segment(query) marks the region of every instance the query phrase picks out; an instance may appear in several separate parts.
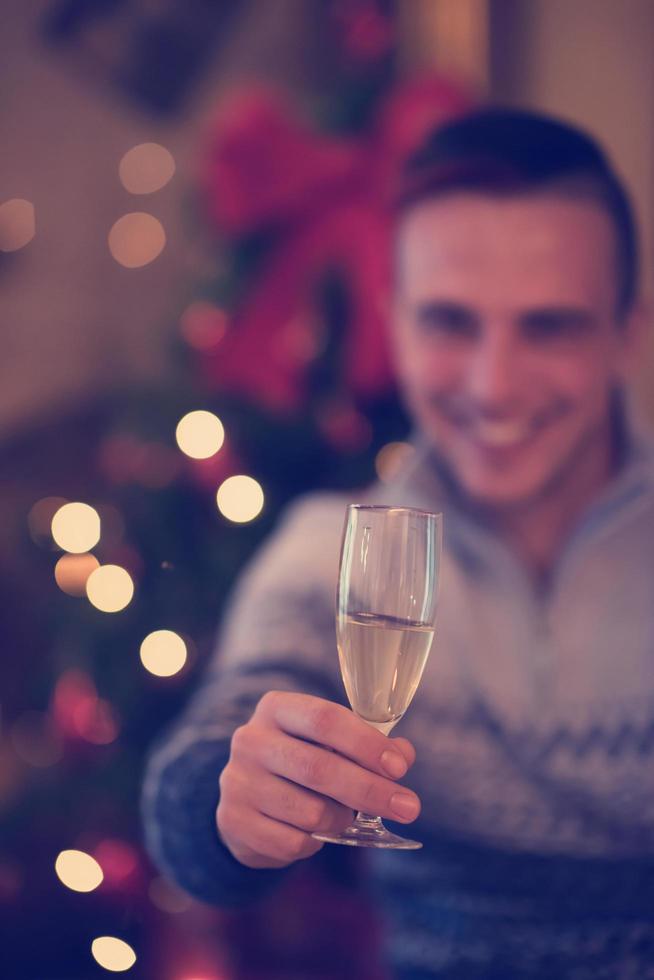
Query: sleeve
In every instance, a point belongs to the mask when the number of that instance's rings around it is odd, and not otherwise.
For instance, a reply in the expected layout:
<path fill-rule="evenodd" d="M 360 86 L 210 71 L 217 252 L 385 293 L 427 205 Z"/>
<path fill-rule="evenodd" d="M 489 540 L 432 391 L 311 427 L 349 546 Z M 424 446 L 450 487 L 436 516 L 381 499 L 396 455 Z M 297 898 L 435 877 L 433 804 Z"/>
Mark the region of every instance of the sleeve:
<path fill-rule="evenodd" d="M 241 905 L 271 890 L 287 871 L 249 869 L 235 860 L 220 841 L 214 824 L 219 795 L 219 776 L 228 759 L 232 732 L 249 718 L 260 697 L 268 690 L 297 690 L 345 703 L 336 654 L 334 627 L 334 600 L 343 505 L 324 495 L 307 498 L 291 507 L 279 530 L 265 544 L 236 587 L 214 655 L 200 685 L 183 714 L 155 748 L 146 767 L 142 803 L 145 837 L 149 852 L 162 871 L 195 897 L 214 905 Z"/>

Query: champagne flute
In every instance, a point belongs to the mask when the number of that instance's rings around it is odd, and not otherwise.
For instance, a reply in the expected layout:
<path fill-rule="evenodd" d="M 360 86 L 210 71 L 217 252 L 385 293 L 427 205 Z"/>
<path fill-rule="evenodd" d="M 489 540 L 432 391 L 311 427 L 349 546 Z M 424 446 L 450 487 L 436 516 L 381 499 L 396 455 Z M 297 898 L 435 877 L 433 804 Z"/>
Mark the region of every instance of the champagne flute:
<path fill-rule="evenodd" d="M 442 515 L 405 507 L 354 505 L 347 508 L 341 553 L 336 615 L 337 644 L 342 677 L 351 706 L 356 715 L 384 734 L 388 734 L 406 711 L 419 684 L 434 635 L 442 534 Z M 422 844 L 389 832 L 379 817 L 359 812 L 353 823 L 340 834 L 316 833 L 311 835 L 320 841 L 358 846 L 405 849 L 418 849 Z"/>

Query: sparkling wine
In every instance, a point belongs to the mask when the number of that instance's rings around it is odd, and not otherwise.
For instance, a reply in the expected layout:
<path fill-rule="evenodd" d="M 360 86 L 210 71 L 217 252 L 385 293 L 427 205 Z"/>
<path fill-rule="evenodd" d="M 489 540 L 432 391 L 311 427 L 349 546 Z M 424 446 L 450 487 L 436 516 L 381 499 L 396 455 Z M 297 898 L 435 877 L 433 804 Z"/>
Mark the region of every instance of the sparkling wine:
<path fill-rule="evenodd" d="M 337 641 L 342 675 L 351 706 L 358 715 L 385 733 L 400 719 L 408 707 L 419 684 L 434 635 L 433 625 L 363 612 L 355 612 L 337 618 Z"/>

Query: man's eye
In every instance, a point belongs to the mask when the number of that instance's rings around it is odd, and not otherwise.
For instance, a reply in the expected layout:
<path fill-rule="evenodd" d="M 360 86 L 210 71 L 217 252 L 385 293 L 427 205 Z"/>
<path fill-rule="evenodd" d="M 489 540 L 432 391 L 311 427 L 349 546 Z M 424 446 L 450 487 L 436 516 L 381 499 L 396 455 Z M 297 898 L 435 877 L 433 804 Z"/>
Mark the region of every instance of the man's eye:
<path fill-rule="evenodd" d="M 589 318 L 582 315 L 556 315 L 542 314 L 526 318 L 523 322 L 523 333 L 526 338 L 535 342 L 553 342 L 577 339 L 587 333 L 591 325 Z"/>
<path fill-rule="evenodd" d="M 468 311 L 456 307 L 438 306 L 420 310 L 417 318 L 419 326 L 426 332 L 439 334 L 444 336 L 465 338 L 472 337 L 476 334 L 477 325 L 475 319 Z"/>

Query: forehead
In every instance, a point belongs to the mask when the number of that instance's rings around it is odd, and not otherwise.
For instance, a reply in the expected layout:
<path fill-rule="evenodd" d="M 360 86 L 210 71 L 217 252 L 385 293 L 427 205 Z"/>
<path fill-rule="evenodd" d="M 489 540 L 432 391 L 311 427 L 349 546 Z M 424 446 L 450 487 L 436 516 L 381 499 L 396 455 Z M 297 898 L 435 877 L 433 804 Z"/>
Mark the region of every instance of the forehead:
<path fill-rule="evenodd" d="M 462 192 L 420 202 L 401 218 L 397 231 L 399 286 L 406 296 L 415 298 L 446 294 L 452 299 L 475 299 L 497 303 L 614 302 L 616 285 L 614 234 L 608 214 L 595 202 L 543 193 L 502 197 Z"/>

